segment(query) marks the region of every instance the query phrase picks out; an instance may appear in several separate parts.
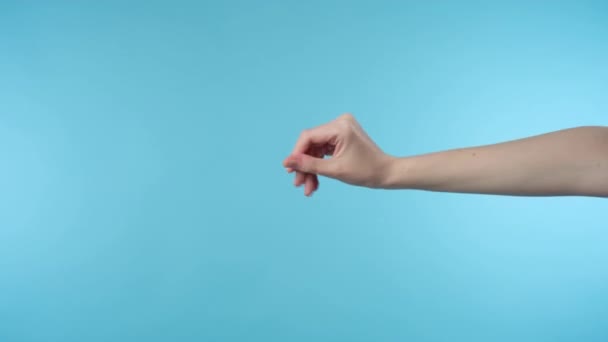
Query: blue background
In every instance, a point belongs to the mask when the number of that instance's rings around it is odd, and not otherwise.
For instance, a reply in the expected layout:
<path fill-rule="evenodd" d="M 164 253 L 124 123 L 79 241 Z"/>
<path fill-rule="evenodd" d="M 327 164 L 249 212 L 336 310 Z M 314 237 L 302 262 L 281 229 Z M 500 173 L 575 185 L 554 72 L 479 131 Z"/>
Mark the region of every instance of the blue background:
<path fill-rule="evenodd" d="M 605 200 L 588 198 L 531 198 L 368 190 L 321 178 L 321 190 L 311 198 L 304 197 L 281 166 L 301 130 L 327 122 L 343 112 L 350 111 L 388 154 L 407 155 L 502 141 L 578 125 L 608 125 L 608 6 L 600 1 L 542 2 L 259 1 L 137 2 L 5 2 L 0 2 L 0 341 L 608 341 L 608 207 Z"/>

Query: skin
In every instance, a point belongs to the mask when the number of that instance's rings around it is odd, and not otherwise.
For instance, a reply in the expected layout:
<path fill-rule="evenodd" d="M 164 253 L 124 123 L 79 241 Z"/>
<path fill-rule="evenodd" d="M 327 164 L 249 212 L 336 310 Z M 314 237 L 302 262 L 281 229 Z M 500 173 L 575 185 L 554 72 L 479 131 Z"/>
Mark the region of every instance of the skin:
<path fill-rule="evenodd" d="M 464 148 L 406 157 L 398 157 L 385 154 L 371 139 L 351 114 L 345 114 L 330 122 L 302 132 L 292 152 L 282 163 L 289 173 L 295 172 L 295 186 L 304 186 L 304 195 L 311 196 L 319 187 L 319 175 L 333 178 L 352 185 L 384 189 L 412 189 L 445 192 L 525 196 L 581 196 L 608 197 L 608 127 L 594 126 L 577 127 L 496 144 Z"/>

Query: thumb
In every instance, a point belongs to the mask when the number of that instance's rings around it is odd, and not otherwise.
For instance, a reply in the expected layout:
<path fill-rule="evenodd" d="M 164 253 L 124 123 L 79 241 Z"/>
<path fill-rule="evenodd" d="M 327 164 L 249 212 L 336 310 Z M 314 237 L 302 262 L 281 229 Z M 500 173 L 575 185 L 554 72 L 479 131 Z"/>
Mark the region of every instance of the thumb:
<path fill-rule="evenodd" d="M 332 176 L 332 160 L 330 159 L 317 158 L 309 155 L 303 154 L 294 154 L 296 155 L 291 155 L 285 160 L 284 165 L 286 167 L 291 168 L 297 171 L 308 173 L 318 174 L 326 176 Z"/>

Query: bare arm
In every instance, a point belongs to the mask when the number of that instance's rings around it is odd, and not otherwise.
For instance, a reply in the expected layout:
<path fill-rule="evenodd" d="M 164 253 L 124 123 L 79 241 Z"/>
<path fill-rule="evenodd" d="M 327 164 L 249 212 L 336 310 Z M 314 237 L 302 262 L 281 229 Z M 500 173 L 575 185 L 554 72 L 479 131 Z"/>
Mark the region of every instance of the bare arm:
<path fill-rule="evenodd" d="M 284 162 L 289 171 L 297 171 L 295 185 L 305 184 L 305 194 L 310 195 L 318 188 L 318 174 L 341 180 L 347 183 L 374 188 L 397 189 L 413 189 L 449 192 L 529 196 L 565 196 L 570 195 L 608 197 L 608 127 L 593 126 L 579 127 L 497 144 L 458 149 L 407 157 L 396 157 L 385 154 L 368 136 L 351 115 L 344 115 L 332 122 L 304 132 L 298 141 L 292 153 Z M 333 155 L 331 159 L 323 159 L 323 155 Z"/>
<path fill-rule="evenodd" d="M 406 188 L 453 192 L 537 196 L 579 195 L 594 196 L 608 196 L 608 127 L 591 127 L 569 129 L 497 144 L 452 150 L 411 157 L 399 158 L 394 159 L 383 185 L 388 188 Z"/>

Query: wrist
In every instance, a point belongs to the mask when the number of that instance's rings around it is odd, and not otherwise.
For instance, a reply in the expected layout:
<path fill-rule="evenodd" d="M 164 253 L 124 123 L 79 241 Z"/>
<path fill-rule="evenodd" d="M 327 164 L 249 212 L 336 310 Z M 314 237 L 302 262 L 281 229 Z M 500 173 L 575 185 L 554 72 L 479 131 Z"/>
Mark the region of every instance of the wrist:
<path fill-rule="evenodd" d="M 413 163 L 413 158 L 407 157 L 397 157 L 389 156 L 388 160 L 384 169 L 381 185 L 381 188 L 386 189 L 398 189 L 413 188 L 414 183 L 412 175 Z"/>

